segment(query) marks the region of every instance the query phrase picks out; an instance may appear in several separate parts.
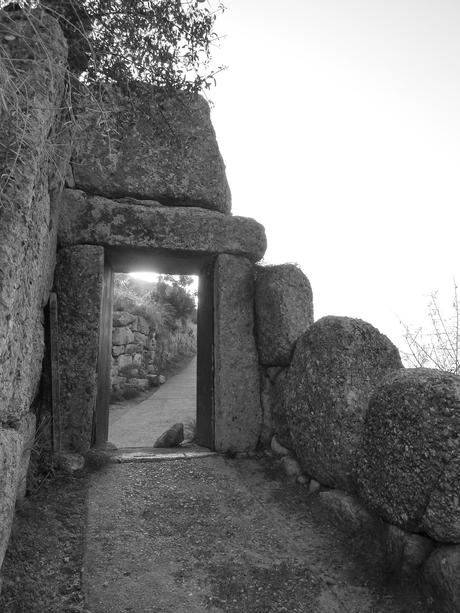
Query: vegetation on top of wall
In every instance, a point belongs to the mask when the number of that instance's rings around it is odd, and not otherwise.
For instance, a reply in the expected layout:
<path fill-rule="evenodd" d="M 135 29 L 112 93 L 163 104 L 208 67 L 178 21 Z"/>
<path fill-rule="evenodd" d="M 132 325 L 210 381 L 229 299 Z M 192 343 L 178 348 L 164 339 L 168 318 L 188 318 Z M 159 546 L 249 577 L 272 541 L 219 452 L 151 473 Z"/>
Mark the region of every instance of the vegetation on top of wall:
<path fill-rule="evenodd" d="M 97 85 L 103 82 L 124 86 L 133 81 L 192 92 L 197 92 L 208 89 L 214 84 L 216 75 L 223 67 L 212 67 L 211 49 L 218 39 L 214 26 L 217 15 L 225 10 L 221 2 L 214 8 L 200 0 L 94 0 L 33 0 L 16 3 L 9 0 L 0 0 L 0 7 L 9 12 L 19 9 L 32 20 L 35 7 L 42 8 L 57 19 L 69 44 L 69 71 L 87 85 Z"/>

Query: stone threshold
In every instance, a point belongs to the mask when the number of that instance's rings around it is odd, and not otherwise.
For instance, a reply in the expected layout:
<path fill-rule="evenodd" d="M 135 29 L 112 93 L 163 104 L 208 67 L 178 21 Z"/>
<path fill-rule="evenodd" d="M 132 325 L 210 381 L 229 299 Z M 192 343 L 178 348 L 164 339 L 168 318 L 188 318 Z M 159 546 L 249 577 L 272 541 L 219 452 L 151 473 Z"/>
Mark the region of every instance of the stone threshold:
<path fill-rule="evenodd" d="M 178 448 L 150 448 L 119 448 L 111 451 L 107 453 L 111 461 L 115 463 L 138 462 L 151 462 L 181 460 L 188 460 L 218 455 L 217 453 L 205 448 L 184 449 Z"/>

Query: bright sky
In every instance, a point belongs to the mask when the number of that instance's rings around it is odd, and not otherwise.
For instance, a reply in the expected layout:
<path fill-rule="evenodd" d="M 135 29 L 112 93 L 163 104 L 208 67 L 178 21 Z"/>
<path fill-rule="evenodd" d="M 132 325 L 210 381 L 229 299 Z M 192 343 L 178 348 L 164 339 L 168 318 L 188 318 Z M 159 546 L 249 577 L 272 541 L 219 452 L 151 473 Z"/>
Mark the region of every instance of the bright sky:
<path fill-rule="evenodd" d="M 269 245 L 265 260 L 271 263 L 297 262 L 312 282 L 316 318 L 330 313 L 365 318 L 401 346 L 399 318 L 410 324 L 420 324 L 427 310 L 428 294 L 437 289 L 450 300 L 454 275 L 460 283 L 459 235 L 460 169 L 460 1 L 451 0 L 226 0 L 227 11 L 216 24 L 217 31 L 227 36 L 214 56 L 230 68 L 219 76 L 211 97 L 215 104 L 212 115 L 233 196 L 233 213 L 255 218 L 265 226 Z"/>

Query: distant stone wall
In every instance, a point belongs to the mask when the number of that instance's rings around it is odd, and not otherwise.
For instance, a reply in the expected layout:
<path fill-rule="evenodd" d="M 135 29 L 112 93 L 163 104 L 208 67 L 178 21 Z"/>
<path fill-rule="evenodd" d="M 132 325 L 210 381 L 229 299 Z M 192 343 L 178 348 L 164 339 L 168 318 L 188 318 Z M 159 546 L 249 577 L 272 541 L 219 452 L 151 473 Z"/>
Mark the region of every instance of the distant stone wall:
<path fill-rule="evenodd" d="M 134 394 L 158 384 L 158 377 L 173 359 L 178 356 L 193 355 L 196 351 L 196 325 L 189 322 L 183 324 L 178 321 L 176 330 L 160 329 L 156 328 L 154 324 L 148 322 L 144 317 L 124 311 L 114 311 L 113 316 L 112 347 L 112 398 L 115 400 L 124 395 Z"/>

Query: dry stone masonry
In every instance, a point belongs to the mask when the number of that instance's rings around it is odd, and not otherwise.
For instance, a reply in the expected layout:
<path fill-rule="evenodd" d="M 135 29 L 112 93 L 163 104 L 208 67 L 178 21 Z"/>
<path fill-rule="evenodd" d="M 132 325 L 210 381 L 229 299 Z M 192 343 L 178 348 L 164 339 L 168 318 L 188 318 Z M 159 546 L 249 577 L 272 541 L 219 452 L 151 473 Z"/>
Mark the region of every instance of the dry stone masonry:
<path fill-rule="evenodd" d="M 318 495 L 335 520 L 341 517 L 352 531 L 376 531 L 389 560 L 389 567 L 403 577 L 417 573 L 432 590 L 438 612 L 460 612 L 460 376 L 435 371 L 403 369 L 396 347 L 373 326 L 360 320 L 329 316 L 313 322 L 313 299 L 309 280 L 295 265 L 258 266 L 267 248 L 264 228 L 254 220 L 231 215 L 230 191 L 206 103 L 200 96 L 166 91 L 133 85 L 130 96 L 112 86 L 102 87 L 100 99 L 89 96 L 74 120 L 74 139 L 67 130 L 65 90 L 66 42 L 56 21 L 37 10 L 33 27 L 19 14 L 7 27 L 17 29 L 2 47 L 0 62 L 2 110 L 0 122 L 0 464 L 0 566 L 7 546 L 17 497 L 24 496 L 27 470 L 35 428 L 51 415 L 50 363 L 58 374 L 63 452 L 80 468 L 89 449 L 106 445 L 111 372 L 119 386 L 127 369 L 147 381 L 158 350 L 148 323 L 138 315 L 119 311 L 112 322 L 112 274 L 156 263 L 163 273 L 200 274 L 200 306 L 198 316 L 198 385 L 197 428 L 206 444 L 219 452 L 250 453 L 259 445 L 269 446 L 290 478 L 306 486 L 306 495 Z M 51 356 L 47 304 L 53 282 L 58 304 L 57 351 Z M 0 36 L 4 27 L 4 12 L 0 12 Z"/>
<path fill-rule="evenodd" d="M 158 386 L 165 380 L 161 373 L 171 360 L 178 356 L 193 355 L 196 351 L 196 324 L 177 322 L 177 329 L 163 332 L 162 336 L 158 337 L 156 325 L 140 315 L 136 315 L 125 311 L 113 311 L 113 317 L 111 374 L 112 390 L 112 398 L 128 397 L 153 386 Z"/>

